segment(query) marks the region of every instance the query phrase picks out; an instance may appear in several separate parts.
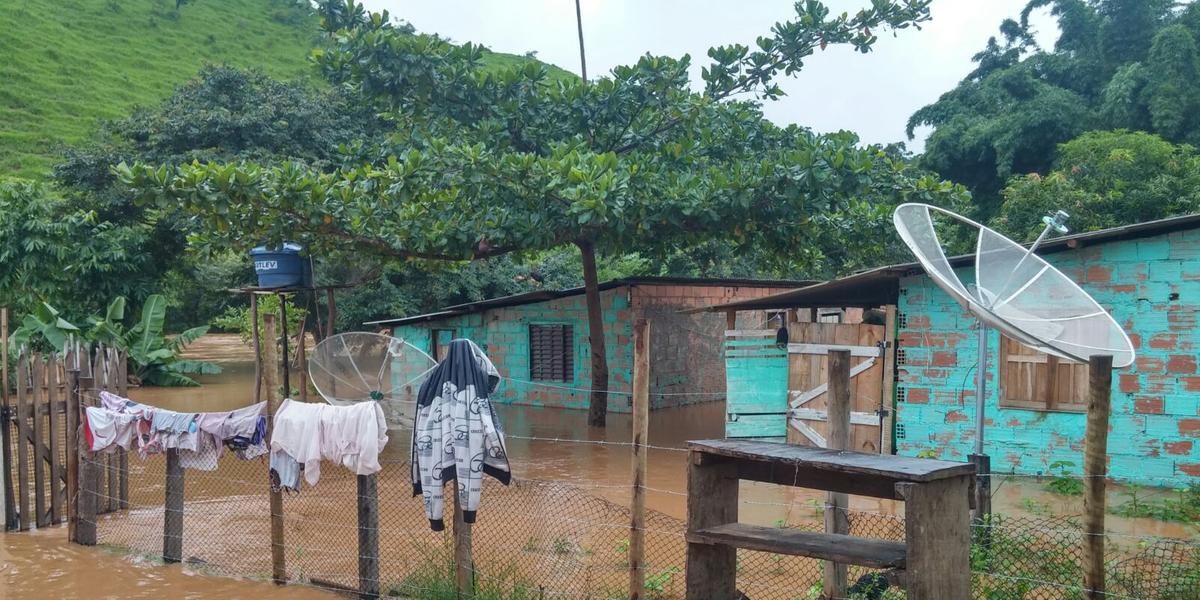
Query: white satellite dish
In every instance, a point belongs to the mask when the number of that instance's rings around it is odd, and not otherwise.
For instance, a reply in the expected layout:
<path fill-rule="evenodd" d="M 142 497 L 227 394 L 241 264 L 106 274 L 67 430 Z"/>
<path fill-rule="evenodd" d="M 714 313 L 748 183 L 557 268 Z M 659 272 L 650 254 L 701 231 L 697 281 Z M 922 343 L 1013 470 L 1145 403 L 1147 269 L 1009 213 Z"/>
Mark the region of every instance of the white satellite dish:
<path fill-rule="evenodd" d="M 976 373 L 976 426 L 975 455 L 983 458 L 987 359 L 987 327 L 992 327 L 1020 342 L 1046 353 L 1069 360 L 1086 362 L 1093 356 L 1112 355 L 1114 367 L 1124 367 L 1134 362 L 1135 352 L 1127 334 L 1101 306 L 1067 276 L 1034 253 L 1052 229 L 1065 234 L 1067 214 L 1061 210 L 1044 218 L 1045 229 L 1028 249 L 989 228 L 950 211 L 921 203 L 905 203 L 896 208 L 893 219 L 900 236 L 913 252 L 934 282 L 981 321 L 978 336 L 979 361 Z M 961 281 L 946 255 L 938 235 L 939 226 L 934 216 L 955 221 L 976 230 L 974 284 Z"/>
<path fill-rule="evenodd" d="M 309 376 L 318 393 L 330 404 L 343 406 L 366 401 L 376 401 L 381 403 L 390 428 L 411 425 L 414 417 L 417 391 L 423 377 L 437 366 L 437 362 L 425 352 L 402 339 L 380 334 L 365 332 L 350 332 L 327 337 L 315 346 L 309 358 Z"/>
<path fill-rule="evenodd" d="M 1046 228 L 1032 247 L 1025 248 L 991 229 L 947 210 L 923 204 L 901 204 L 894 212 L 894 222 L 900 235 L 935 282 L 984 323 L 1037 350 L 1069 360 L 1086 362 L 1093 356 L 1112 355 L 1114 367 L 1124 367 L 1134 363 L 1135 351 L 1125 331 L 1092 297 L 1067 276 L 1033 252 L 1051 229 L 1066 233 L 1064 212 L 1045 218 Z M 947 217 L 977 230 L 975 254 L 974 284 L 964 284 L 950 265 L 938 236 L 934 215 Z"/>

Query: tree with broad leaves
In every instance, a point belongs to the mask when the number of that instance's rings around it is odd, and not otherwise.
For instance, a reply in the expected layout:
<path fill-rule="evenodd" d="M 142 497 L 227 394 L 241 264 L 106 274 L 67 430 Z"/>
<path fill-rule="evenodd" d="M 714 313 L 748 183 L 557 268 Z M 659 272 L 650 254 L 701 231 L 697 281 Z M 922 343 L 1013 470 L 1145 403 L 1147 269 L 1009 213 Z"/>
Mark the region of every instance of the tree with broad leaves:
<path fill-rule="evenodd" d="M 714 47 L 702 72 L 704 91 L 692 91 L 688 75 L 690 60 L 648 56 L 592 81 L 551 79 L 544 65 L 529 63 L 496 74 L 480 68 L 483 49 L 373 24 L 338 31 L 332 47 L 314 53 L 324 76 L 392 120 L 394 130 L 387 143 L 351 146 L 352 166 L 325 173 L 294 162 L 261 167 L 253 162 L 119 166 L 116 173 L 140 200 L 181 208 L 205 225 L 195 242 L 228 247 L 294 238 L 316 253 L 347 250 L 403 261 L 458 261 L 574 245 L 581 255 L 588 310 L 592 389 L 589 423 L 602 426 L 606 419 L 608 376 L 595 255 L 631 248 L 665 254 L 719 237 L 733 239 L 743 251 L 769 254 L 805 268 L 822 263 L 824 248 L 872 250 L 883 242 L 858 234 L 863 224 L 887 223 L 889 206 L 903 199 L 945 204 L 962 198 L 963 189 L 910 171 L 907 164 L 877 148 L 863 148 L 852 134 L 817 135 L 797 126 L 779 127 L 764 119 L 757 100 L 781 97 L 776 78 L 797 72 L 815 51 L 840 43 L 868 53 L 876 39 L 873 29 L 906 29 L 928 19 L 928 0 L 877 1 L 854 15 L 834 15 L 818 1 L 797 2 L 795 20 L 779 23 L 751 49 L 741 45 Z"/>

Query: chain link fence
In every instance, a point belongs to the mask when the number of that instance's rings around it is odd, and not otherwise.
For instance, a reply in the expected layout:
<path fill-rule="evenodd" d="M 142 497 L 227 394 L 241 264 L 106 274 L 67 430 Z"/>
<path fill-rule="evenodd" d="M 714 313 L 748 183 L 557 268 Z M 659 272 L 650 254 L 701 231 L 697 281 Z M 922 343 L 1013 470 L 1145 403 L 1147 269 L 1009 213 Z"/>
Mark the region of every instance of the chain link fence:
<path fill-rule="evenodd" d="M 477 597 L 490 599 L 625 598 L 628 590 L 630 510 L 625 506 L 594 494 L 588 483 L 519 479 L 507 487 L 487 479 L 478 520 L 472 530 Z M 185 470 L 183 561 L 194 571 L 232 577 L 270 579 L 271 571 L 269 487 L 265 459 L 242 461 L 227 453 L 215 471 Z M 1083 597 L 1079 524 L 1070 517 L 1027 518 L 998 515 L 975 529 L 971 556 L 974 596 L 981 599 L 1057 600 Z M 358 589 L 357 487 L 354 475 L 337 465 L 326 465 L 317 486 L 283 499 L 284 545 L 288 579 L 292 582 L 351 592 Z M 455 598 L 452 531 L 432 533 L 420 499 L 412 497 L 408 462 L 386 462 L 378 476 L 379 591 L 390 598 Z M 1112 598 L 1200 600 L 1200 544 L 1182 540 L 1139 538 L 1109 544 L 1108 595 Z M 129 460 L 129 508 L 97 516 L 98 544 L 113 550 L 157 560 L 162 555 L 165 482 L 164 459 Z M 750 600 L 797 600 L 820 596 L 821 560 L 739 550 L 737 563 L 738 589 Z M 646 599 L 683 599 L 686 558 L 685 521 L 651 510 L 646 517 Z M 903 518 L 876 512 L 849 510 L 851 535 L 903 541 Z M 872 570 L 850 567 L 851 598 L 904 598 L 902 591 L 873 588 Z M 820 506 L 811 514 L 779 521 L 777 526 L 821 531 Z M 118 469 L 120 463 L 86 458 L 98 469 Z M 742 503 L 743 517 L 755 509 L 754 502 Z M 107 487 L 97 493 L 106 501 Z"/>

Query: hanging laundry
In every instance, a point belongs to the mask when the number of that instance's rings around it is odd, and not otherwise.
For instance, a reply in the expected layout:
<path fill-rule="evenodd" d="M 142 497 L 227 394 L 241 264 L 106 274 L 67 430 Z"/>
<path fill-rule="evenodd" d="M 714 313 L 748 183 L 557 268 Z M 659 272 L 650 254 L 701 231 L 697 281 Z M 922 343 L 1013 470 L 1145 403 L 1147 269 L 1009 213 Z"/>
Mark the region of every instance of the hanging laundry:
<path fill-rule="evenodd" d="M 489 475 L 506 485 L 510 483 L 511 471 L 499 422 L 488 398 L 499 383 L 499 374 L 492 362 L 475 343 L 464 339 L 451 340 L 445 359 L 435 368 L 419 390 L 412 448 L 411 475 L 414 496 L 422 495 L 432 531 L 444 531 L 444 483 L 455 481 L 464 521 L 473 524 L 481 501 L 482 475 Z"/>
<path fill-rule="evenodd" d="M 320 475 L 320 463 L 322 459 L 338 463 L 360 475 L 374 474 L 380 470 L 379 455 L 388 440 L 386 422 L 382 408 L 378 402 L 370 401 L 344 406 L 302 403 L 286 398 L 274 416 L 271 441 L 272 465 L 286 465 L 287 473 L 272 473 L 273 480 L 277 477 L 286 488 L 292 464 L 276 454 L 285 454 L 297 463 L 309 485 L 315 487 Z"/>
<path fill-rule="evenodd" d="M 86 407 L 85 412 L 84 429 L 85 439 L 89 450 L 93 452 L 111 451 L 118 447 L 128 450 L 133 446 L 137 427 L 138 416 L 116 412 L 102 407 Z"/>

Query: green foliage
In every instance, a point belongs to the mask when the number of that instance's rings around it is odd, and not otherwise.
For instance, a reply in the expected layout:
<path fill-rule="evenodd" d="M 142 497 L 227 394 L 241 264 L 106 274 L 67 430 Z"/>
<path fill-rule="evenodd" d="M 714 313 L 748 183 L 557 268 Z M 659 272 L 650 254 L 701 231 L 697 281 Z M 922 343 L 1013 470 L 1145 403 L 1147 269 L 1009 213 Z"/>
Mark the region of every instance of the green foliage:
<path fill-rule="evenodd" d="M 1131 484 L 1123 492 L 1129 500 L 1110 509 L 1113 514 L 1125 517 L 1144 517 L 1167 521 L 1190 523 L 1200 522 L 1200 485 L 1192 485 L 1175 491 L 1172 495 L 1154 499 L 1143 499 L 1139 494 L 1141 488 Z"/>
<path fill-rule="evenodd" d="M 1009 20 L 1001 25 L 1001 39 L 992 38 L 975 59 L 979 67 L 936 102 L 917 111 L 907 123 L 910 138 L 920 126 L 932 126 L 921 164 L 969 187 L 975 194 L 981 218 L 990 218 L 998 208 L 1001 190 L 1010 176 L 1049 171 L 1057 146 L 1087 131 L 1123 128 L 1148 131 L 1175 143 L 1200 141 L 1200 122 L 1196 117 L 1200 102 L 1200 65 L 1196 37 L 1200 32 L 1200 9 L 1194 3 L 1181 10 L 1168 0 L 1030 0 L 1019 22 Z M 1053 50 L 1038 47 L 1029 26 L 1029 12 L 1048 5 L 1062 32 Z M 1121 215 L 1124 224 L 1135 220 Z"/>
<path fill-rule="evenodd" d="M 1084 488 L 1083 481 L 1077 476 L 1070 471 L 1076 466 L 1074 462 L 1061 460 L 1050 463 L 1049 468 L 1053 473 L 1050 480 L 1044 486 L 1047 490 L 1058 494 L 1070 496 L 1077 496 L 1082 495 Z"/>
<path fill-rule="evenodd" d="M 1041 218 L 1048 210 L 1063 209 L 1071 215 L 1069 224 L 1073 231 L 1088 231 L 1200 211 L 1200 157 L 1192 146 L 1172 144 L 1153 134 L 1123 131 L 1099 131 L 1087 133 L 1060 146 L 1053 170 L 1044 176 L 1032 175 L 1013 178 L 1003 193 L 1004 201 L 992 225 L 1000 231 L 1020 239 L 1034 236 L 1042 230 Z"/>
<path fill-rule="evenodd" d="M 251 322 L 253 318 L 249 307 L 237 306 L 228 308 L 224 313 L 213 319 L 212 325 L 219 330 L 239 333 L 243 342 L 249 344 L 253 338 L 254 331 Z M 305 320 L 308 310 L 295 304 L 296 294 L 284 294 L 288 306 L 287 315 L 287 330 L 290 336 L 298 335 L 301 327 Z M 264 316 L 269 314 L 278 316 L 280 312 L 280 299 L 279 295 L 272 294 L 259 296 L 257 301 L 259 313 L 259 317 L 257 325 L 260 340 L 264 340 Z M 309 329 L 315 328 L 315 324 L 310 324 Z"/>
<path fill-rule="evenodd" d="M 0 23 L 9 23 L 0 39 L 0 51 L 6 57 L 0 66 L 0 173 L 36 178 L 48 173 L 61 145 L 84 141 L 102 120 L 124 117 L 136 106 L 150 106 L 169 96 L 175 86 L 189 79 L 207 62 L 257 67 L 277 78 L 303 78 L 312 76 L 305 59 L 317 34 L 317 21 L 302 4 L 288 0 L 207 0 L 187 6 L 184 18 L 171 19 L 172 7 L 156 0 L 82 0 L 71 4 L 69 11 L 51 0 L 31 0 L 0 3 Z M 280 22 L 279 15 L 288 15 L 290 22 Z"/>
<path fill-rule="evenodd" d="M 220 372 L 220 368 L 208 362 L 183 360 L 180 356 L 185 348 L 207 332 L 206 326 L 189 329 L 169 338 L 164 333 L 167 301 L 162 295 L 154 294 L 146 298 L 136 323 L 127 328 L 124 323 L 126 299 L 118 296 L 108 304 L 103 317 L 93 316 L 88 318 L 89 326 L 86 330 L 61 317 L 57 309 L 44 303 L 33 312 L 24 316 L 19 327 L 10 336 L 10 349 L 28 346 L 62 353 L 72 338 L 84 342 L 102 344 L 127 353 L 132 376 L 144 384 L 163 386 L 193 386 L 198 385 L 188 374 L 215 374 Z"/>

